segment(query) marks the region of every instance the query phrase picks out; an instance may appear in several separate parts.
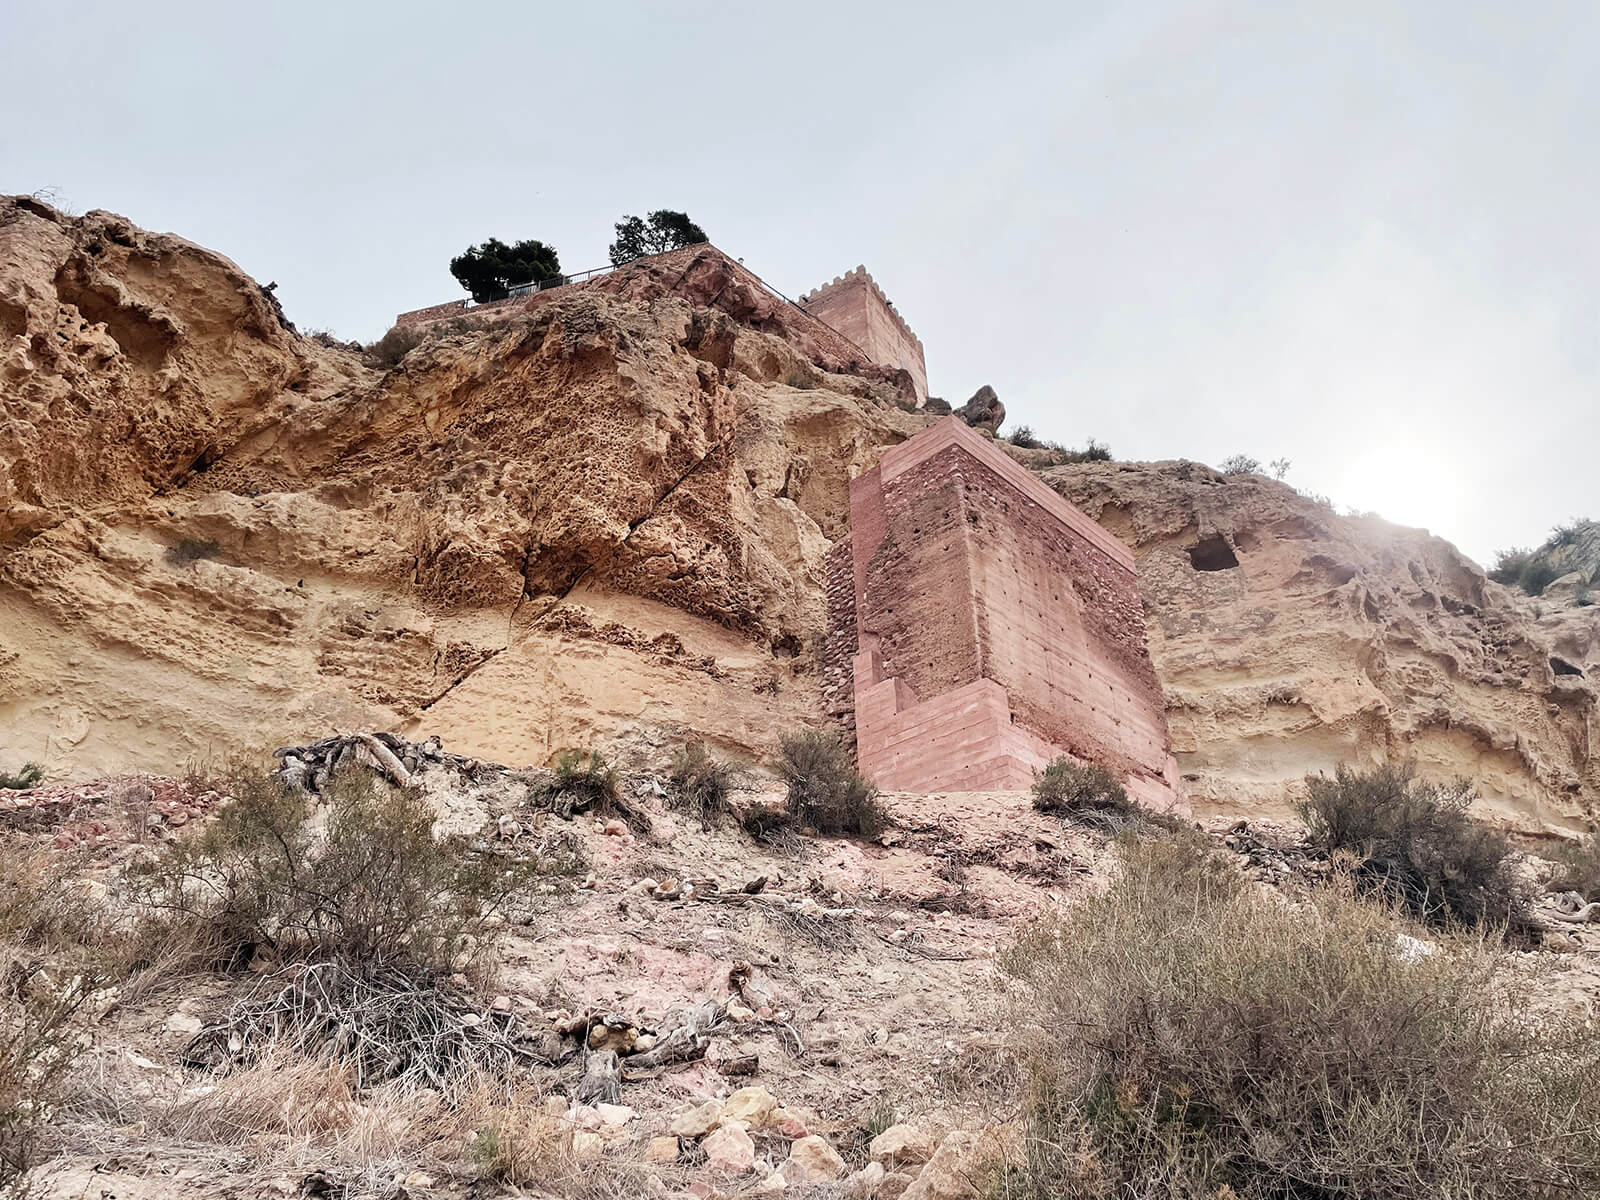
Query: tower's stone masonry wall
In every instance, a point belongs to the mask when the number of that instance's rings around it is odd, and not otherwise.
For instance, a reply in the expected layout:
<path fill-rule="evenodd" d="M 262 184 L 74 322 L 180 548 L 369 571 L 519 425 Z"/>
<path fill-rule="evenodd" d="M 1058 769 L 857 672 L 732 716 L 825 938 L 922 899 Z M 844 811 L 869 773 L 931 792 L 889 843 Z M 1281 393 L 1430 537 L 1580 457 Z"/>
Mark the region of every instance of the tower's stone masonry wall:
<path fill-rule="evenodd" d="M 852 483 L 852 533 L 857 651 L 854 661 L 855 718 L 860 769 L 885 788 L 1027 787 L 1034 770 L 1062 751 L 1114 770 L 1143 800 L 1166 808 L 1176 796 L 1160 687 L 1149 660 L 1132 556 L 1124 546 L 962 422 L 951 417 L 887 452 L 877 468 Z"/>
<path fill-rule="evenodd" d="M 828 625 L 818 646 L 822 701 L 825 713 L 840 725 L 845 744 L 853 749 L 856 741 L 853 659 L 858 651 L 851 538 L 847 535 L 830 548 L 824 559 Z"/>

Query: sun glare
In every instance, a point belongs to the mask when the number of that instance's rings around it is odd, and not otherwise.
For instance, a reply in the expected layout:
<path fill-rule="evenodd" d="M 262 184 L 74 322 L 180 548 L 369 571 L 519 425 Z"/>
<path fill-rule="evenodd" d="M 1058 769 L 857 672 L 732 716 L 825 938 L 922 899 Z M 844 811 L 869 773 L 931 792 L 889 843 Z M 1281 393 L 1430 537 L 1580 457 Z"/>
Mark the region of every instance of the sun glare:
<path fill-rule="evenodd" d="M 1333 498 L 1341 505 L 1375 513 L 1396 524 L 1424 527 L 1441 536 L 1451 537 L 1459 513 L 1460 484 L 1448 463 L 1401 443 L 1387 443 L 1370 449 L 1352 461 L 1345 470 Z"/>

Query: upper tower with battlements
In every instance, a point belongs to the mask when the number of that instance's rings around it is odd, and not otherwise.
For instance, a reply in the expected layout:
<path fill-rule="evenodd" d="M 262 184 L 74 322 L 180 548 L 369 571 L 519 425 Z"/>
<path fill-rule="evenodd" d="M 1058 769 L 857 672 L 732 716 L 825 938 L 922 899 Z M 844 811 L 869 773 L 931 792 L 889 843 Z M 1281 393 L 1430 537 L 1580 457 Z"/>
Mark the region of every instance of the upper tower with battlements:
<path fill-rule="evenodd" d="M 877 364 L 905 369 L 913 379 L 919 408 L 926 402 L 928 392 L 926 370 L 922 343 L 864 267 L 859 266 L 800 298 L 800 307 L 855 343 Z"/>

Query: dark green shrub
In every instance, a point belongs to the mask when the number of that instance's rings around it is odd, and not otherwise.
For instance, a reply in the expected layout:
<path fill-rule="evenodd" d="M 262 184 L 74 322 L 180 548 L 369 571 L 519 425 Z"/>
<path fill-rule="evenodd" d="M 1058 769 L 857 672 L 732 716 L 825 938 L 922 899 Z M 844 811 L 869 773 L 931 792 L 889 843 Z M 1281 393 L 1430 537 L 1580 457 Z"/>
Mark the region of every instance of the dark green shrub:
<path fill-rule="evenodd" d="M 558 252 L 554 248 L 532 238 L 508 244 L 494 238 L 489 238 L 452 259 L 449 265 L 452 274 L 463 288 L 469 291 L 475 303 L 482 304 L 506 298 L 512 287 L 530 283 L 539 283 L 561 278 Z"/>
<path fill-rule="evenodd" d="M 1127 814 L 1139 811 L 1137 804 L 1131 800 L 1122 784 L 1101 766 L 1080 763 L 1065 754 L 1052 761 L 1042 772 L 1036 772 L 1032 787 L 1034 808 L 1039 811 L 1078 815 L 1095 811 Z"/>
<path fill-rule="evenodd" d="M 622 265 L 638 257 L 657 254 L 708 241 L 705 231 L 684 213 L 673 210 L 655 210 L 645 219 L 632 215 L 626 216 L 614 225 L 616 240 L 609 246 L 609 257 L 612 265 Z"/>
<path fill-rule="evenodd" d="M 1459 921 L 1523 927 L 1528 916 L 1528 899 L 1513 870 L 1507 838 L 1475 820 L 1467 811 L 1476 794 L 1466 780 L 1447 785 L 1417 781 L 1411 764 L 1382 766 L 1360 773 L 1340 763 L 1332 778 L 1320 775 L 1307 777 L 1308 797 L 1296 806 L 1307 824 L 1311 842 L 1328 852 L 1346 851 L 1359 857 L 1358 879 L 1432 924 Z"/>
<path fill-rule="evenodd" d="M 1236 475 L 1259 474 L 1261 470 L 1261 463 L 1256 459 L 1246 454 L 1235 454 L 1223 460 L 1219 468 L 1223 474 L 1231 476 Z"/>
<path fill-rule="evenodd" d="M 1045 448 L 1047 443 L 1037 437 L 1029 426 L 1023 425 L 1018 427 L 1009 434 L 1006 439 L 1011 445 L 1024 449 L 1036 449 Z"/>
<path fill-rule="evenodd" d="M 435 838 L 433 810 L 418 793 L 394 789 L 371 773 L 355 768 L 337 773 L 323 791 L 320 829 L 311 797 L 269 775 L 242 772 L 232 782 L 232 800 L 200 837 L 183 839 L 129 868 L 134 902 L 177 923 L 199 923 L 220 962 L 245 963 L 257 947 L 271 947 L 280 957 L 340 961 L 363 969 L 389 965 L 450 968 L 467 948 L 486 945 L 495 915 L 532 888 L 535 877 L 553 864 L 505 859 L 484 851 L 465 838 Z"/>
<path fill-rule="evenodd" d="M 777 770 L 787 786 L 787 806 L 790 817 L 823 833 L 851 833 L 874 837 L 888 825 L 872 784 L 857 773 L 849 755 L 837 737 L 831 733 L 810 729 L 782 739 Z"/>
<path fill-rule="evenodd" d="M 729 793 L 738 784 L 739 772 L 735 767 L 714 757 L 706 748 L 703 742 L 697 740 L 689 743 L 676 754 L 669 778 L 668 807 L 688 812 L 701 822 L 703 829 L 708 829 L 730 811 Z"/>
<path fill-rule="evenodd" d="M 28 762 L 13 773 L 0 771 L 0 790 L 26 790 L 36 787 L 43 781 L 44 775 L 43 769 L 38 763 Z"/>
<path fill-rule="evenodd" d="M 1575 1018 L 1527 1021 L 1522 983 L 1487 946 L 1473 939 L 1419 955 L 1396 936 L 1393 914 L 1330 887 L 1302 906 L 1286 905 L 1244 882 L 1191 838 L 1153 837 L 1120 841 L 1112 886 L 1029 929 L 999 961 L 1012 1002 L 1010 1023 L 1031 1076 L 1023 1156 L 989 1194 L 1021 1200 L 1219 1200 L 1521 1200 L 1526 1197 L 1578 1199 L 1600 1193 L 1600 1144 L 1589 1099 L 1600 1062 L 1600 1033 Z"/>
<path fill-rule="evenodd" d="M 1580 604 L 1591 603 L 1587 590 L 1600 581 L 1600 521 L 1580 520 L 1554 528 L 1549 538 L 1536 549 L 1517 548 L 1500 552 L 1488 575 L 1504 585 L 1520 587 L 1527 595 L 1539 596 L 1557 579 L 1576 572 L 1580 578 L 1576 599 Z"/>

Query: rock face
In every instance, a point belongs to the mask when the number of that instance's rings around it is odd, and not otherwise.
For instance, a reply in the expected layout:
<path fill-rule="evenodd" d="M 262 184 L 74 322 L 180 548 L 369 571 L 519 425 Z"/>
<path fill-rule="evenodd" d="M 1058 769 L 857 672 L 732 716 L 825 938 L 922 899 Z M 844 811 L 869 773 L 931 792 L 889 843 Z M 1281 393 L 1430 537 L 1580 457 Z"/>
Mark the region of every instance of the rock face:
<path fill-rule="evenodd" d="M 898 406 L 895 386 L 857 376 L 826 374 L 783 341 L 670 295 L 638 302 L 584 290 L 484 332 L 428 342 L 386 374 L 294 334 L 259 287 L 222 256 L 99 212 L 74 220 L 25 199 L 0 202 L 0 322 L 5 420 L 0 436 L 0 717 L 8 734 L 0 760 L 36 758 L 55 771 L 165 767 L 201 753 L 289 740 L 336 725 L 438 732 L 454 749 L 511 762 L 545 762 L 558 747 L 660 741 L 688 729 L 755 754 L 819 709 L 809 641 L 825 626 L 822 557 L 847 522 L 849 477 L 924 423 Z"/>
<path fill-rule="evenodd" d="M 971 426 L 996 433 L 1004 421 L 1006 410 L 993 388 L 986 383 L 961 408 L 954 410 L 955 414 Z"/>
<path fill-rule="evenodd" d="M 1600 679 L 1600 609 L 1533 601 L 1487 579 L 1483 571 L 1442 539 L 1373 518 L 1344 518 L 1282 484 L 1257 476 L 1224 476 L 1194 463 L 1096 463 L 1050 468 L 1042 478 L 1132 547 L 1137 557 L 1151 653 L 1165 692 L 1169 730 L 1193 809 L 1282 816 L 1305 773 L 1331 770 L 1336 763 L 1413 759 L 1428 778 L 1466 777 L 1477 783 L 1487 816 L 1528 833 L 1583 826 L 1600 804 L 1600 723 L 1595 686 Z"/>
<path fill-rule="evenodd" d="M 932 419 L 908 409 L 908 381 L 883 368 L 841 361 L 805 316 L 702 247 L 669 272 L 658 259 L 534 301 L 479 332 L 429 339 L 389 372 L 295 334 L 269 295 L 223 256 L 100 211 L 72 219 L 25 197 L 0 203 L 0 770 L 38 759 L 55 774 L 166 770 L 200 755 L 310 741 L 340 727 L 440 735 L 452 750 L 517 764 L 546 762 L 564 746 L 651 754 L 694 732 L 725 752 L 759 755 L 823 706 L 816 646 L 826 628 L 834 546 L 848 529 L 850 483 Z M 1595 681 L 1600 674 L 1600 608 L 1527 599 L 1493 583 L 1444 541 L 1377 521 L 1344 519 L 1279 484 L 1184 463 L 1052 467 L 1042 478 L 1134 550 L 1174 748 L 1195 810 L 1280 814 L 1300 777 L 1338 762 L 1413 757 L 1428 775 L 1470 775 L 1505 824 L 1535 832 L 1581 824 L 1600 800 Z M 981 427 L 997 426 L 999 403 L 986 388 L 966 408 Z"/>

